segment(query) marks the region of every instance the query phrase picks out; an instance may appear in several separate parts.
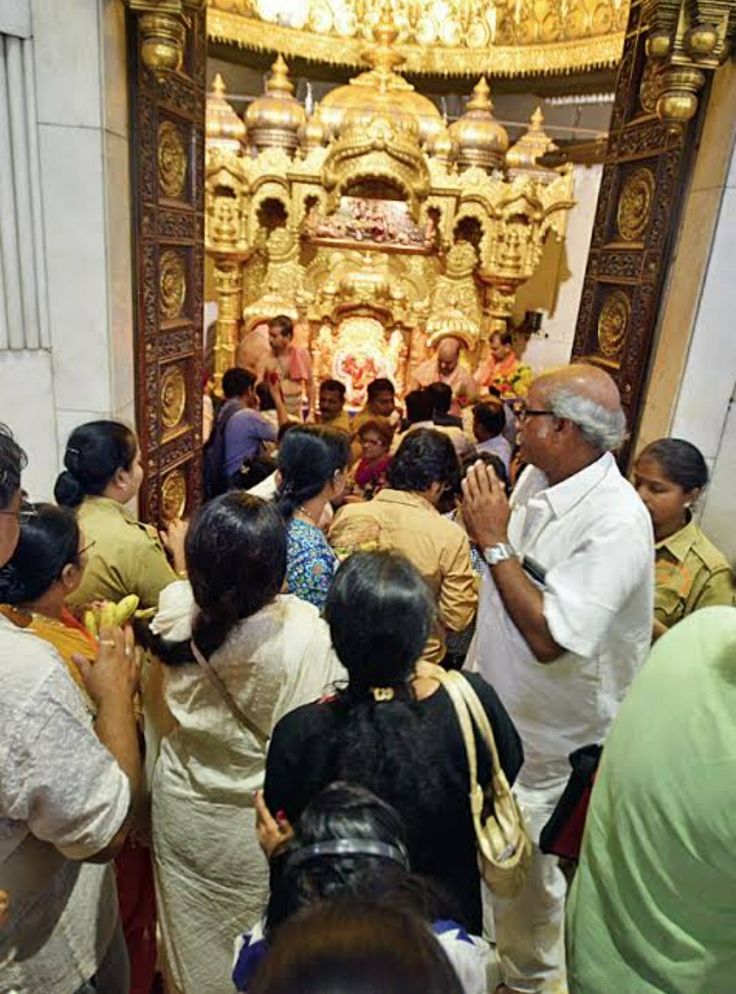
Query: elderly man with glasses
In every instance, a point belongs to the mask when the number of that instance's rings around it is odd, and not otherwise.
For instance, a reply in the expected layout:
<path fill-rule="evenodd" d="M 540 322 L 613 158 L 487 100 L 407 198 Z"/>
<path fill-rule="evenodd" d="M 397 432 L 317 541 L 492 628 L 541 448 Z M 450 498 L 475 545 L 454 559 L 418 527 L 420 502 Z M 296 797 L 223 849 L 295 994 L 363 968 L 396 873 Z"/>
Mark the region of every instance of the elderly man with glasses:
<path fill-rule="evenodd" d="M 581 746 L 603 742 L 620 702 L 649 649 L 653 600 L 653 536 L 648 514 L 632 486 L 622 476 L 612 454 L 624 441 L 626 424 L 617 387 L 608 374 L 591 365 L 576 364 L 534 379 L 524 404 L 516 408 L 521 458 L 527 465 L 509 502 L 500 483 L 486 467 L 476 463 L 464 482 L 463 519 L 489 565 L 480 594 L 477 631 L 466 666 L 479 670 L 494 686 L 523 738 L 525 760 L 516 787 L 535 846 L 532 870 L 518 898 L 493 901 L 497 943 L 504 984 L 498 989 L 509 994 L 548 994 L 565 989 L 563 942 L 565 882 L 554 857 L 540 853 L 538 837 L 563 791 L 570 773 L 568 755 Z"/>

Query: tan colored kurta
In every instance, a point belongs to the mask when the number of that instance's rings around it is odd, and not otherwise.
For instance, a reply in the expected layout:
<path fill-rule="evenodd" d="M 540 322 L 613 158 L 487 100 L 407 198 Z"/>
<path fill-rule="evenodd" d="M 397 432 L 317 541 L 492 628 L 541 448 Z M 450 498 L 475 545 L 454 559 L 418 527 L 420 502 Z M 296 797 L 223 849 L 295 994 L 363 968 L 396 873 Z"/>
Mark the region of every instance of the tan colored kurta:
<path fill-rule="evenodd" d="M 725 557 L 710 541 L 694 521 L 690 520 L 685 526 L 673 535 L 655 544 L 656 575 L 655 598 L 655 617 L 669 628 L 693 611 L 703 607 L 722 605 L 732 606 L 736 601 L 736 587 L 733 573 Z"/>
<path fill-rule="evenodd" d="M 130 594 L 138 594 L 143 608 L 157 606 L 160 591 L 178 578 L 170 565 L 154 527 L 140 522 L 125 506 L 110 498 L 94 496 L 85 498 L 78 510 L 77 517 L 85 545 L 93 544 L 87 551 L 88 562 L 81 585 L 69 598 L 70 606 L 80 606 L 99 599 L 117 601 Z"/>
<path fill-rule="evenodd" d="M 477 602 L 477 587 L 471 564 L 469 542 L 466 534 L 458 525 L 442 516 L 427 500 L 417 494 L 385 488 L 370 502 L 344 506 L 337 514 L 330 529 L 330 542 L 340 555 L 364 548 L 380 548 L 402 553 L 412 562 L 427 581 L 437 600 L 439 625 L 428 641 L 423 658 L 432 662 L 440 662 L 445 655 L 445 630 L 459 632 L 467 627 L 475 613 Z"/>

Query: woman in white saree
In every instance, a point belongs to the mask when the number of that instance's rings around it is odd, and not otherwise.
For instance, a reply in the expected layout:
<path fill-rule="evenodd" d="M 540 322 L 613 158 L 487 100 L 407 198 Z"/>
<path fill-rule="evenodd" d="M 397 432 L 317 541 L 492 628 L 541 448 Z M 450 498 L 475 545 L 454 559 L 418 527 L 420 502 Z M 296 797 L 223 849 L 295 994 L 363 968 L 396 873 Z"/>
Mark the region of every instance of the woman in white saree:
<path fill-rule="evenodd" d="M 234 936 L 251 927 L 261 915 L 268 895 L 268 867 L 256 839 L 253 793 L 263 787 L 267 741 L 275 724 L 287 711 L 321 697 L 344 673 L 332 650 L 328 629 L 313 606 L 291 595 L 281 595 L 286 563 L 285 529 L 274 507 L 246 493 L 230 493 L 207 504 L 190 530 L 186 546 L 189 581 L 173 584 L 161 594 L 158 613 L 150 625 L 165 663 L 165 699 L 177 725 L 162 741 L 153 782 L 153 830 L 158 912 L 171 989 L 182 994 L 222 994 L 230 989 Z"/>

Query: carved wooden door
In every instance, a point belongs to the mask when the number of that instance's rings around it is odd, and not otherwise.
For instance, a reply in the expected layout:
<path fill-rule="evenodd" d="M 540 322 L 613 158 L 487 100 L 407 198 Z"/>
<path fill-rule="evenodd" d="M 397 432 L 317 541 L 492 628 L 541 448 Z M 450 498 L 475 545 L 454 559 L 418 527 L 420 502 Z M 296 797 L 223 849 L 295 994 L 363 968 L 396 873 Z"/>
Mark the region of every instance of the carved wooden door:
<path fill-rule="evenodd" d="M 663 283 L 679 221 L 683 185 L 691 165 L 698 124 L 706 101 L 706 94 L 701 95 L 699 116 L 681 131 L 670 128 L 656 116 L 656 104 L 660 90 L 659 69 L 647 62 L 645 48 L 647 25 L 643 23 L 639 0 L 633 0 L 622 62 L 619 71 L 606 158 L 572 354 L 575 359 L 588 361 L 606 368 L 618 382 L 632 435 L 638 424 Z M 620 458 L 626 463 L 630 453 L 626 449 Z"/>
<path fill-rule="evenodd" d="M 185 19 L 184 54 L 180 70 L 156 76 L 140 58 L 140 20 L 129 14 L 128 31 L 130 49 L 131 155 L 134 210 L 134 261 L 136 384 L 136 411 L 145 475 L 140 504 L 141 517 L 158 523 L 193 511 L 201 500 L 203 263 L 204 245 L 204 146 L 206 41 L 204 12 L 190 8 Z"/>

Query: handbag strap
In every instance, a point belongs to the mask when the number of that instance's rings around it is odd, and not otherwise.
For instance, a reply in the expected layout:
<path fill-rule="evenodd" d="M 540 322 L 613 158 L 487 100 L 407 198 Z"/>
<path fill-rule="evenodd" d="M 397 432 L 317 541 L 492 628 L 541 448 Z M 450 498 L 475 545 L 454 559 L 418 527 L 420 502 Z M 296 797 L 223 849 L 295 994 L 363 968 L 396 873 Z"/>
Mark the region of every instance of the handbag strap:
<path fill-rule="evenodd" d="M 472 799 L 480 790 L 477 772 L 477 757 L 473 727 L 470 712 L 458 682 L 453 679 L 454 671 L 446 671 L 442 667 L 430 664 L 422 664 L 421 673 L 437 680 L 445 689 L 454 708 L 464 743 L 468 765 L 470 793 Z"/>
<path fill-rule="evenodd" d="M 505 782 L 505 774 L 501 766 L 494 734 L 489 718 L 476 692 L 470 683 L 460 672 L 452 671 L 449 676 L 456 684 L 461 693 L 476 726 L 490 754 L 492 762 L 492 773 L 495 778 L 502 778 Z"/>
<path fill-rule="evenodd" d="M 230 694 L 221 678 L 200 651 L 192 639 L 190 646 L 195 659 L 211 683 L 216 689 L 237 723 L 243 727 L 256 738 L 261 745 L 265 746 L 268 741 L 268 737 L 241 709 Z"/>

